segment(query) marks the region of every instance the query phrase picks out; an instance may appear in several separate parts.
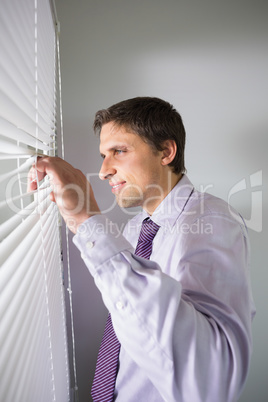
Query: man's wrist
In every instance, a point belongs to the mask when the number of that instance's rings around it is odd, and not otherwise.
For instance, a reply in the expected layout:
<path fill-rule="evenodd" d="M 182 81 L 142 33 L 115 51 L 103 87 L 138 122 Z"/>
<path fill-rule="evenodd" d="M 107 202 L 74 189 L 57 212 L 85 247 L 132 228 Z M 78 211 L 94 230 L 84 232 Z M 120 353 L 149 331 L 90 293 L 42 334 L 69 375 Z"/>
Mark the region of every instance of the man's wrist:
<path fill-rule="evenodd" d="M 80 215 L 76 217 L 77 216 L 68 217 L 70 218 L 65 218 L 66 225 L 68 226 L 69 230 L 70 230 L 75 234 L 79 231 L 79 227 L 81 228 L 82 226 L 86 221 L 94 216 L 99 215 L 102 213 L 100 212 L 94 212 L 96 213 L 86 214 Z"/>

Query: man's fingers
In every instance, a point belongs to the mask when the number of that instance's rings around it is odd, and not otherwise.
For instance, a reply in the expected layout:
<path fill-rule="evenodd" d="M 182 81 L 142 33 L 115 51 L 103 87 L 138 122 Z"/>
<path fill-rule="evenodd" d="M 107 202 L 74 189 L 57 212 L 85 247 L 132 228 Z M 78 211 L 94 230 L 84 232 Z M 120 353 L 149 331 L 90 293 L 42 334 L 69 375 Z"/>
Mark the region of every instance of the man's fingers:
<path fill-rule="evenodd" d="M 27 186 L 27 192 L 29 192 L 33 191 L 37 189 L 37 181 L 41 181 L 46 175 L 46 172 L 42 163 L 41 164 L 39 163 L 42 158 L 38 157 L 37 163 L 33 165 L 29 171 L 28 175 Z"/>
<path fill-rule="evenodd" d="M 56 203 L 56 199 L 53 191 L 52 191 L 49 196 L 49 197 L 51 201 Z"/>

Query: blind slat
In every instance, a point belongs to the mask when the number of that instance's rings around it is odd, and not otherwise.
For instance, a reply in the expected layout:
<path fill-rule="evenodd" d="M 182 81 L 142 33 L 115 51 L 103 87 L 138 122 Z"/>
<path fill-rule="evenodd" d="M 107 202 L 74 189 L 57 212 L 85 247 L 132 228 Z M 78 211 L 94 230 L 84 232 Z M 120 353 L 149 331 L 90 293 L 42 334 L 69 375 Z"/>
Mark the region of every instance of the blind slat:
<path fill-rule="evenodd" d="M 0 183 L 9 178 L 15 175 L 20 172 L 24 171 L 28 168 L 34 163 L 35 159 L 35 157 L 32 157 L 28 159 L 16 169 L 0 175 Z"/>
<path fill-rule="evenodd" d="M 0 262 L 3 267 L 7 262 L 12 264 L 16 264 L 24 253 L 26 249 L 27 250 L 31 247 L 31 243 L 32 239 L 41 229 L 41 219 L 39 214 L 35 210 L 19 227 L 6 238 L 2 242 L 0 245 Z M 47 220 L 45 223 L 50 221 L 53 217 L 52 211 L 54 207 L 53 203 L 50 200 L 46 199 L 46 202 L 50 203 L 44 216 L 43 220 Z"/>
<path fill-rule="evenodd" d="M 35 107 L 30 104 L 25 104 L 23 101 L 23 96 L 15 90 L 16 91 L 12 95 L 8 94 L 0 89 L 0 101 L 1 107 L 0 114 L 4 120 L 14 124 L 16 126 L 15 122 L 17 123 L 17 127 L 33 136 L 38 139 L 46 139 L 48 130 L 50 134 L 52 134 L 52 130 L 55 126 L 54 121 L 54 116 L 52 112 L 52 116 L 51 121 L 45 121 L 40 109 L 36 110 Z"/>
<path fill-rule="evenodd" d="M 8 318 L 13 318 L 13 320 L 10 319 L 8 323 L 3 320 L 4 328 L 9 330 L 1 336 L 2 353 L 1 360 L 5 366 L 5 372 L 3 378 L 3 386 L 5 386 L 5 381 L 7 387 L 10 382 L 19 383 L 19 379 L 20 371 L 14 367 L 18 367 L 18 362 L 15 360 L 22 354 L 27 355 L 32 350 L 27 344 L 27 334 L 33 334 L 34 330 L 34 324 L 36 325 L 36 319 L 39 315 L 44 320 L 45 314 L 46 313 L 44 304 L 42 276 L 37 272 L 36 267 L 38 263 L 38 257 L 42 258 L 41 252 L 33 261 L 32 270 L 29 270 L 29 275 L 26 271 L 26 280 L 22 283 L 25 285 L 16 289 L 15 298 L 11 300 L 11 305 Z M 16 319 L 16 313 L 19 307 L 21 312 L 20 316 Z M 33 343 L 33 336 L 30 345 L 33 345 L 35 349 L 39 346 Z M 36 310 L 37 305 L 40 313 L 38 315 Z M 17 370 L 18 378 L 16 379 L 15 374 Z M 41 328 L 37 326 L 39 332 Z"/>
<path fill-rule="evenodd" d="M 37 149 L 40 145 L 41 147 L 44 142 L 47 146 L 52 140 L 52 134 L 48 133 L 38 133 L 38 138 L 27 132 L 26 132 L 8 121 L 2 117 L 0 116 L 0 133 L 1 135 L 19 142 Z"/>
<path fill-rule="evenodd" d="M 6 160 L 9 159 L 14 159 L 13 155 L 17 153 L 18 154 L 22 156 L 26 156 L 29 155 L 29 157 L 33 155 L 38 155 L 40 156 L 48 154 L 49 152 L 53 152 L 55 149 L 55 147 L 53 143 L 50 144 L 54 146 L 47 146 L 43 144 L 43 145 L 36 149 L 27 148 L 26 146 L 20 145 L 15 145 L 14 143 L 6 141 L 5 140 L 0 138 L 0 140 L 1 152 L 7 156 L 9 154 L 12 156 L 9 158 L 5 158 Z"/>
<path fill-rule="evenodd" d="M 36 150 L 32 150 L 20 145 L 20 146 L 17 145 L 4 139 L 0 138 L 0 142 L 1 152 L 7 154 L 7 155 L 10 154 L 10 155 L 17 154 L 26 156 L 27 155 L 31 155 L 36 154 Z"/>
<path fill-rule="evenodd" d="M 14 110 L 18 110 L 24 118 L 28 117 L 28 120 L 35 122 L 35 115 L 36 111 L 35 106 L 35 93 L 31 93 L 30 97 L 23 93 L 20 89 L 10 78 L 6 72 L 2 69 L 0 69 L 1 77 L 0 93 L 2 94 L 0 100 L 1 104 L 1 114 L 3 115 L 8 114 L 11 118 L 7 119 L 12 122 L 12 116 L 11 111 Z M 5 107 L 5 106 L 9 106 L 9 110 Z M 13 115 L 13 119 L 17 116 Z"/>
<path fill-rule="evenodd" d="M 31 155 L 29 154 L 25 155 L 15 154 L 2 154 L 0 151 L 0 161 L 3 160 L 1 161 L 7 160 L 11 160 L 15 159 L 16 160 L 23 159 L 27 158 L 26 159 Z"/>
<path fill-rule="evenodd" d="M 29 381 L 28 378 L 36 378 L 35 370 L 32 364 L 33 361 L 38 361 L 41 357 L 38 349 L 38 345 L 43 345 L 43 349 L 45 347 L 47 341 L 45 332 L 40 332 L 43 325 L 43 318 L 40 313 L 42 310 L 42 301 L 40 297 L 34 300 L 36 308 L 32 311 L 32 321 L 30 318 L 28 330 L 25 334 L 26 335 L 25 344 L 23 342 L 23 354 L 17 365 L 16 373 L 17 375 L 17 387 L 13 387 L 13 395 L 11 396 L 11 400 L 27 400 L 27 396 L 32 395 L 33 400 L 38 400 L 38 391 L 41 395 L 40 378 L 39 381 L 34 380 L 34 383 Z M 50 368 L 47 361 L 42 360 L 42 365 L 41 369 L 43 374 L 43 379 Z M 45 381 L 42 385 L 43 389 L 49 388 Z M 37 293 L 35 290 L 35 296 Z"/>
<path fill-rule="evenodd" d="M 0 226 L 0 242 L 8 236 L 11 232 L 15 233 L 15 230 L 19 230 L 19 225 L 30 215 L 37 210 L 38 205 L 42 203 L 48 196 L 52 190 L 49 184 L 49 180 L 43 183 L 38 192 L 37 190 L 30 193 L 30 195 L 34 195 L 34 194 L 38 193 L 38 197 L 34 201 L 29 204 L 23 209 L 22 209 L 16 214 L 7 220 L 3 222 Z M 21 198 L 25 195 L 21 195 L 21 196 L 12 198 L 12 201 L 14 201 L 14 198 Z"/>
<path fill-rule="evenodd" d="M 34 79 L 34 48 L 35 44 L 34 31 L 34 12 L 33 1 L 24 0 L 25 10 L 20 6 L 18 1 L 10 0 L 12 1 L 2 0 L 1 7 L 0 21 L 1 25 L 1 33 L 0 38 L 6 43 L 6 47 L 14 57 L 18 57 L 14 60 L 16 64 L 22 68 L 26 67 L 30 73 L 30 74 Z M 19 32 L 17 31 L 23 27 L 23 32 Z M 2 63 L 5 63 L 6 59 L 3 59 Z"/>

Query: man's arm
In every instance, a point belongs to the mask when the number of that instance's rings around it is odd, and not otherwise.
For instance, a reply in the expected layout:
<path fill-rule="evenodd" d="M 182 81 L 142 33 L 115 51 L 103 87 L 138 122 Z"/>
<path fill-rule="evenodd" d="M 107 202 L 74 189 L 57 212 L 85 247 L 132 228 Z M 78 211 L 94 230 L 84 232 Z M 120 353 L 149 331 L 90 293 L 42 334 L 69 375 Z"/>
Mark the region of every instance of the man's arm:
<path fill-rule="evenodd" d="M 151 382 L 165 401 L 202 402 L 233 402 L 238 398 L 246 378 L 251 352 L 251 339 L 250 292 L 247 276 L 247 242 L 238 223 L 222 216 L 220 228 L 218 222 L 219 216 L 210 216 L 202 218 L 217 228 L 208 240 L 202 235 L 180 237 L 174 253 L 178 253 L 177 272 L 180 277 L 179 281 L 165 274 L 155 262 L 145 260 L 133 254 L 133 248 L 121 234 L 114 235 L 112 227 L 105 216 L 93 218 L 85 222 L 83 234 L 78 233 L 74 239 L 102 295 L 104 302 L 111 314 L 115 330 L 123 348 Z M 229 245 L 236 246 L 237 254 Z"/>

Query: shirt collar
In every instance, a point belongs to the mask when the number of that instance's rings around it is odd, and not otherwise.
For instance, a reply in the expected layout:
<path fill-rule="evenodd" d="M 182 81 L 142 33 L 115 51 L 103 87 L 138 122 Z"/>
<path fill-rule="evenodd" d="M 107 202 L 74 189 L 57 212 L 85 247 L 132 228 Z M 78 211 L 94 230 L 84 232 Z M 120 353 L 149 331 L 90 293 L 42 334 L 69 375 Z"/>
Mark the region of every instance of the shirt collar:
<path fill-rule="evenodd" d="M 177 184 L 173 188 L 159 205 L 153 213 L 151 219 L 157 224 L 162 227 L 166 226 L 171 227 L 174 225 L 177 219 L 180 215 L 184 209 L 189 199 L 192 194 L 194 189 L 193 185 L 186 175 L 184 174 Z M 142 220 L 149 216 L 147 212 L 143 210 L 141 216 Z"/>

